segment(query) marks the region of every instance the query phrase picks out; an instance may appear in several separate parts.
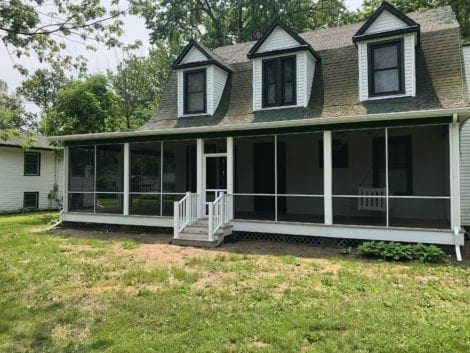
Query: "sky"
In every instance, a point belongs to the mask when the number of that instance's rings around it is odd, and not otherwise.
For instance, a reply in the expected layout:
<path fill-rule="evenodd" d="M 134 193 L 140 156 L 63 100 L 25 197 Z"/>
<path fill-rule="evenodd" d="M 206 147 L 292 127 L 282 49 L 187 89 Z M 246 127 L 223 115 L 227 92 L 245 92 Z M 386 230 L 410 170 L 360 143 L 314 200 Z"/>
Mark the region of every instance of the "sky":
<path fill-rule="evenodd" d="M 67 43 L 68 49 L 73 55 L 83 55 L 88 58 L 88 70 L 93 73 L 96 72 L 104 72 L 109 69 L 113 70 L 122 59 L 123 55 L 122 51 L 118 49 L 112 49 L 108 50 L 105 46 L 101 45 L 92 44 L 97 47 L 97 51 L 90 51 L 86 50 L 85 45 L 81 45 L 74 43 Z M 18 59 L 10 56 L 4 44 L 0 41 L 0 79 L 6 81 L 11 92 L 21 83 L 22 77 L 13 67 L 16 63 L 23 65 L 32 72 L 36 69 L 40 67 L 38 60 L 33 57 Z M 145 55 L 148 50 L 148 32 L 145 27 L 144 20 L 140 17 L 128 15 L 124 19 L 124 35 L 120 38 L 124 43 L 129 44 L 135 42 L 135 40 L 142 40 L 143 46 L 138 50 L 137 54 Z M 346 6 L 351 10 L 356 10 L 361 6 L 362 0 L 346 0 Z M 34 111 L 38 109 L 31 103 L 25 102 L 28 109 Z M 121 2 L 122 8 L 125 8 L 126 2 Z"/>

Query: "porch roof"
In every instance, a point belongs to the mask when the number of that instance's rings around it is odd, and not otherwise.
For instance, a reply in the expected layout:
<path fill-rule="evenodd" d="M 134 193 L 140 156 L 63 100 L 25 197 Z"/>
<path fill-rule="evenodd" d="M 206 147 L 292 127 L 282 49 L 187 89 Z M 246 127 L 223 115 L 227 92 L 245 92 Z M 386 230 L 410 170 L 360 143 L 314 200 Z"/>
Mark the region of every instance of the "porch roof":
<path fill-rule="evenodd" d="M 140 141 L 180 139 L 207 138 L 229 136 L 235 136 L 258 135 L 278 133 L 297 133 L 311 131 L 357 129 L 370 128 L 376 128 L 388 126 L 399 126 L 440 124 L 451 123 L 454 117 L 462 120 L 470 117 L 470 107 L 458 108 L 432 110 L 365 115 L 309 119 L 301 119 L 285 121 L 263 122 L 249 124 L 238 124 L 215 126 L 203 126 L 131 131 L 70 135 L 49 137 L 51 141 L 63 142 L 67 145 L 89 144 L 96 143 L 102 144 L 109 143 L 136 142 Z"/>

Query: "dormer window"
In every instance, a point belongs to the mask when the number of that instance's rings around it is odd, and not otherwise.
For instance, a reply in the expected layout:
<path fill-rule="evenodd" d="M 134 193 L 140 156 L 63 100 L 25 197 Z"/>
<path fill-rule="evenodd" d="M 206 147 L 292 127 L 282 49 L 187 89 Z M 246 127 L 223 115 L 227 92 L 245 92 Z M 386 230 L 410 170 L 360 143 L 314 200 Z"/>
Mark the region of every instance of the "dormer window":
<path fill-rule="evenodd" d="M 420 25 L 388 3 L 384 2 L 355 34 L 352 39 L 358 50 L 359 82 L 359 100 L 364 101 L 402 97 L 416 97 L 416 49 L 420 41 Z"/>
<path fill-rule="evenodd" d="M 206 69 L 201 70 L 185 71 L 184 74 L 184 114 L 191 114 L 206 113 Z"/>
<path fill-rule="evenodd" d="M 370 96 L 375 96 L 401 94 L 404 93 L 403 70 L 402 53 L 403 41 L 400 40 L 391 42 L 375 44 L 369 44 L 368 48 L 369 54 L 369 92 Z"/>
<path fill-rule="evenodd" d="M 175 61 L 172 66 L 176 73 L 177 77 L 177 117 L 190 117 L 195 118 L 202 115 L 214 115 L 218 108 L 229 76 L 232 71 L 231 67 L 225 63 L 222 59 L 205 46 L 191 39 L 182 52 Z"/>
<path fill-rule="evenodd" d="M 280 20 L 275 20 L 250 50 L 246 56 L 252 61 L 253 69 L 253 110 L 257 111 L 282 108 L 305 107 L 309 105 L 316 65 L 320 58 L 309 43 Z"/>
<path fill-rule="evenodd" d="M 268 107 L 292 105 L 296 105 L 296 64 L 296 57 L 294 56 L 265 60 L 263 60 L 263 107 Z"/>

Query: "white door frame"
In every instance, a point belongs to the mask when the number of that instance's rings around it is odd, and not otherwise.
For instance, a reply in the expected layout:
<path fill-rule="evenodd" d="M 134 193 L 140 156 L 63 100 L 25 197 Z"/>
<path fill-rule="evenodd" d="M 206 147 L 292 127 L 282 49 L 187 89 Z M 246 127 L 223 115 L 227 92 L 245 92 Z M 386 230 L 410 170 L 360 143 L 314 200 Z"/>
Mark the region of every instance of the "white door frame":
<path fill-rule="evenodd" d="M 206 157 L 211 156 L 215 157 L 220 156 L 226 157 L 227 169 L 226 171 L 227 175 L 227 187 L 226 192 L 229 196 L 233 194 L 234 186 L 234 160 L 233 137 L 227 137 L 227 148 L 226 153 L 212 153 L 204 154 L 204 143 L 205 139 L 197 139 L 197 194 L 200 195 L 199 200 L 199 206 L 197 210 L 197 217 L 200 218 L 205 216 L 205 196 L 206 168 Z M 233 218 L 233 209 L 232 205 L 234 199 L 230 198 L 228 207 L 229 219 Z"/>

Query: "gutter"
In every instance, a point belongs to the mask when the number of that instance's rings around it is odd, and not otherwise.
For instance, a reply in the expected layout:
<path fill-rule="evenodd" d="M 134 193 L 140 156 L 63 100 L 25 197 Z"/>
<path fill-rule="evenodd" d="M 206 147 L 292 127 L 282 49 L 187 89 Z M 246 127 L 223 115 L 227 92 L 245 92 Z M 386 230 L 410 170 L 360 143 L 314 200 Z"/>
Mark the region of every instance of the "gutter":
<path fill-rule="evenodd" d="M 470 117 L 470 107 L 454 108 L 431 110 L 427 110 L 380 114 L 372 114 L 322 118 L 302 119 L 268 122 L 256 123 L 251 123 L 217 126 L 160 129 L 117 132 L 110 132 L 83 134 L 56 136 L 48 137 L 49 141 L 61 142 L 84 141 L 102 139 L 109 139 L 144 136 L 155 136 L 179 134 L 226 132 L 263 129 L 296 127 L 329 125 L 333 124 L 337 125 L 349 123 L 355 123 L 375 121 L 386 121 L 416 119 L 423 119 L 437 117 L 452 117 L 457 114 L 460 121 Z"/>

